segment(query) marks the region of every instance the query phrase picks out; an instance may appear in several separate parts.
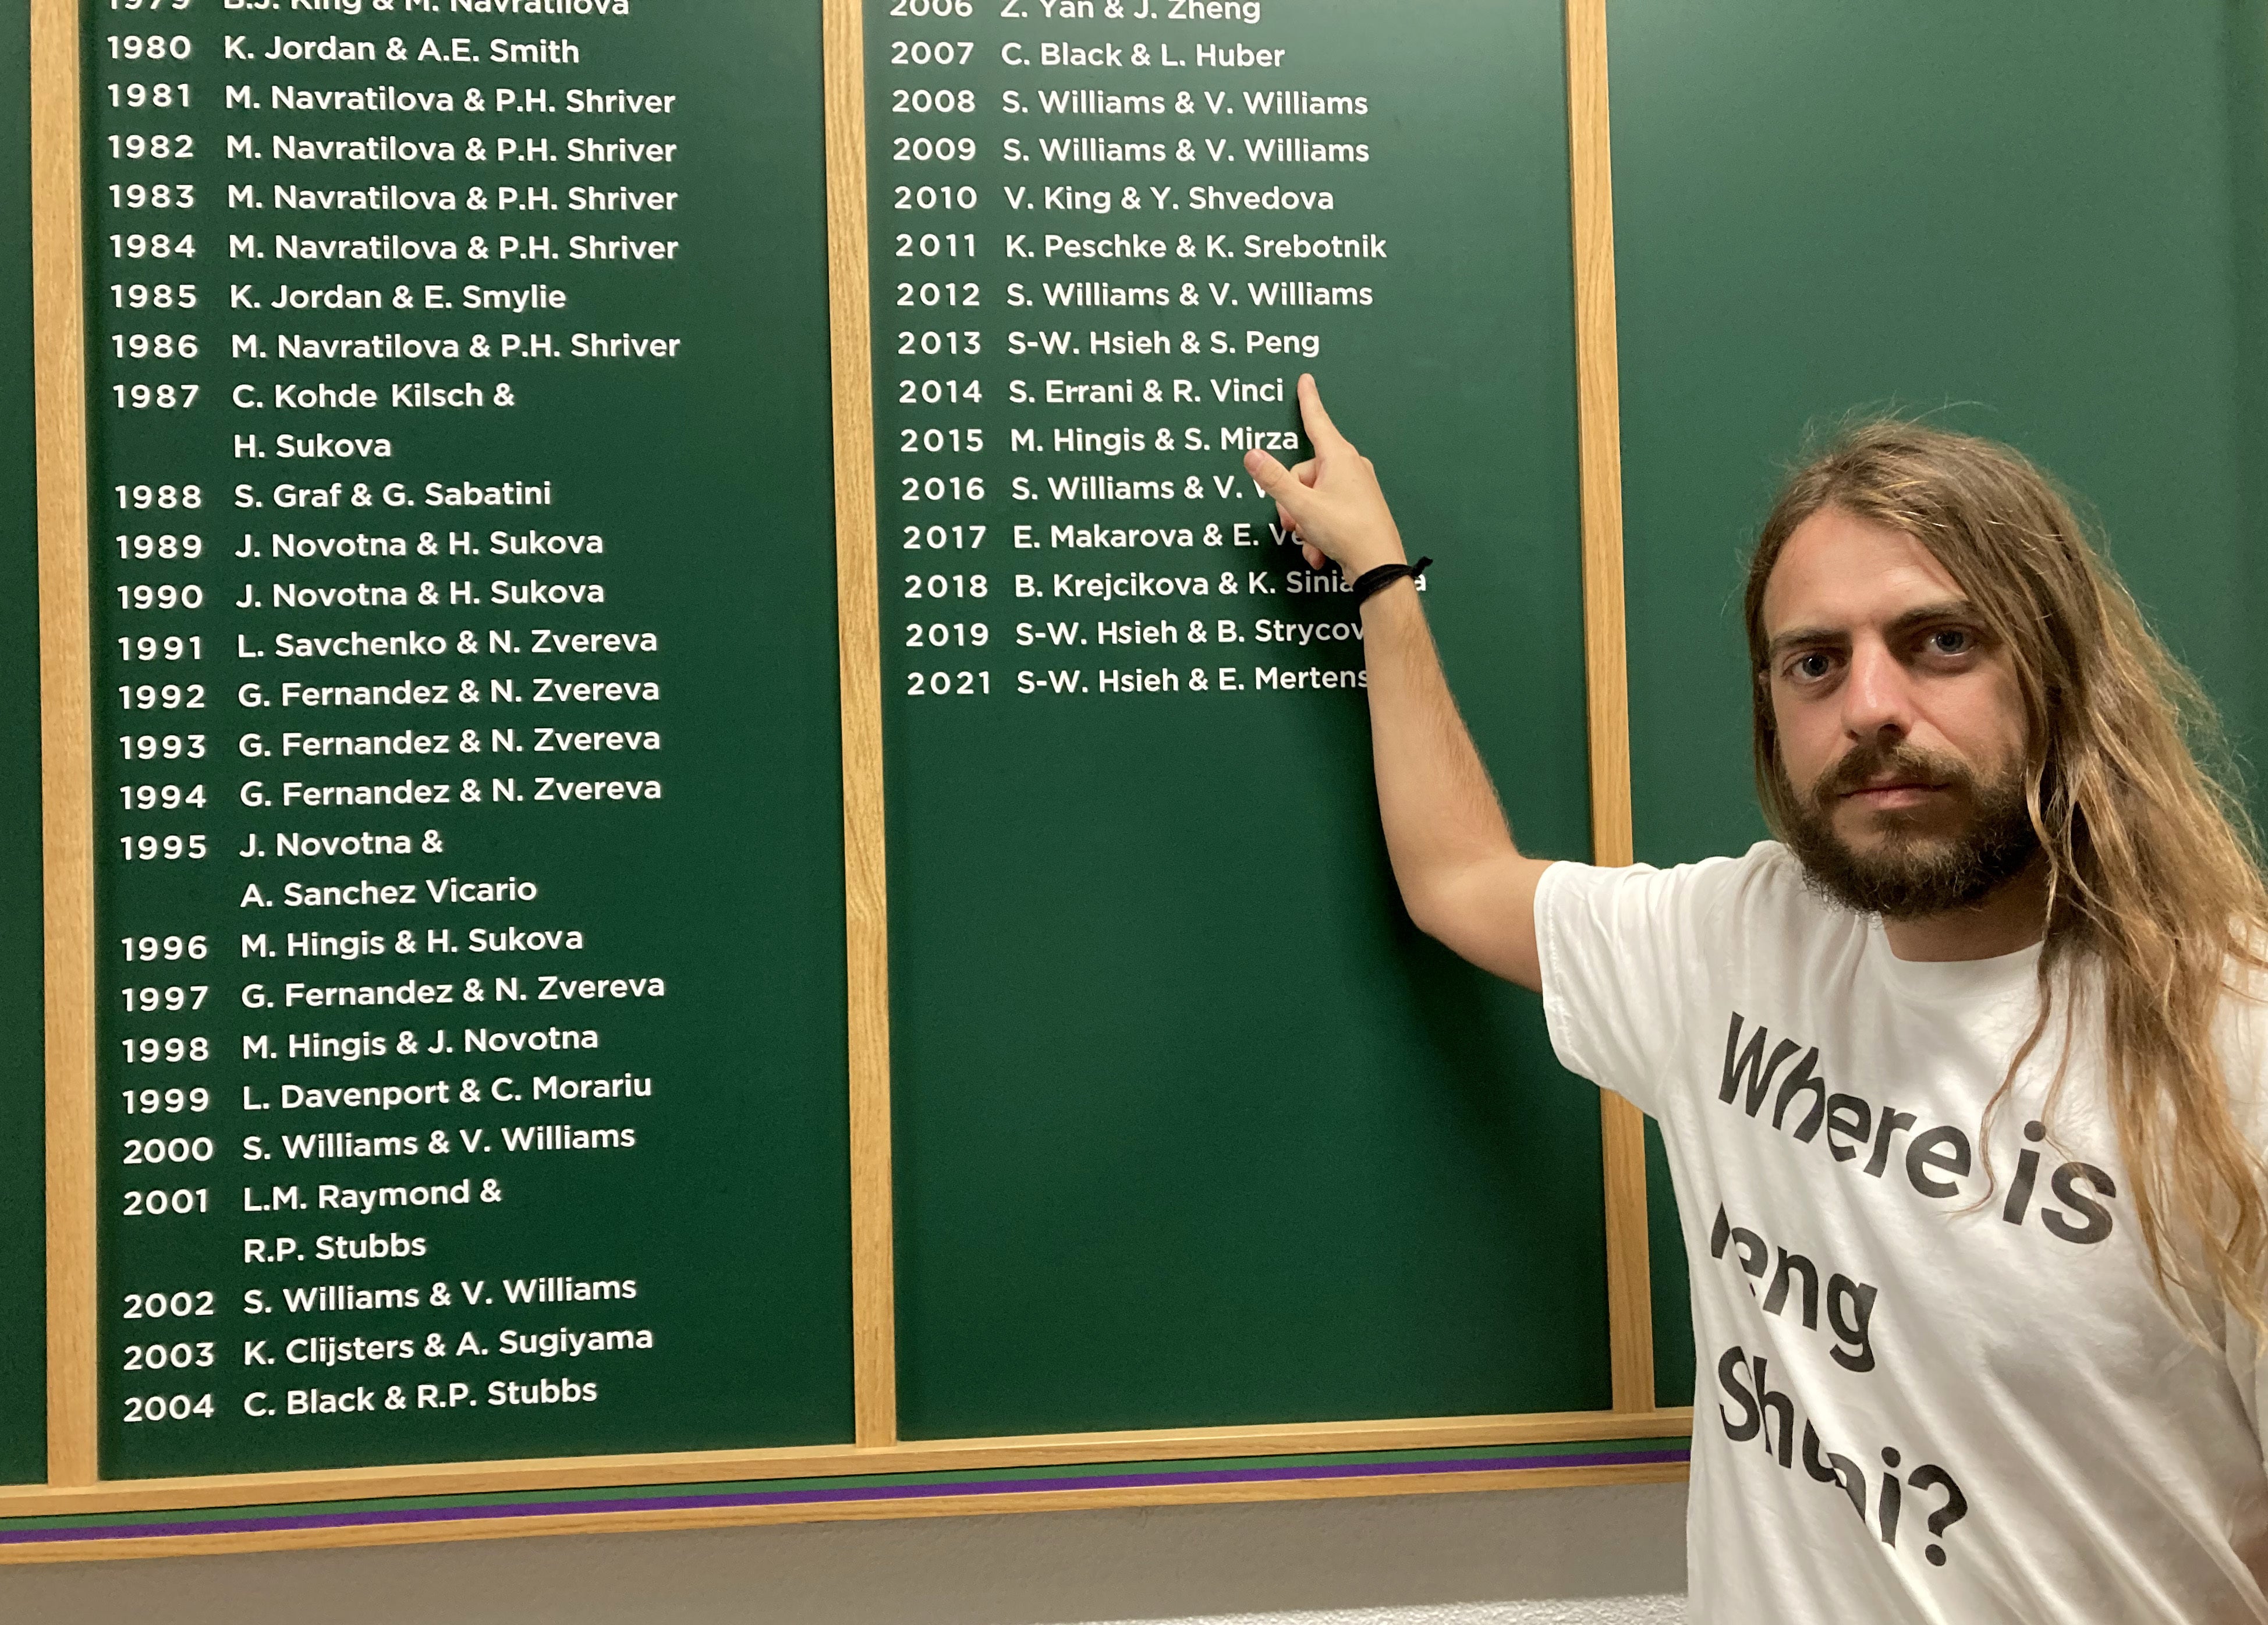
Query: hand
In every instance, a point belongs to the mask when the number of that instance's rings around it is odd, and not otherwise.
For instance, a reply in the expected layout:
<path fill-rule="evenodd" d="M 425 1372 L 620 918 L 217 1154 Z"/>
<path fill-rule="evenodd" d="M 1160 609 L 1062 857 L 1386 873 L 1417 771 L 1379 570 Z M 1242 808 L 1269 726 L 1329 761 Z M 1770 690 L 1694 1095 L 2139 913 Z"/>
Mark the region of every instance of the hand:
<path fill-rule="evenodd" d="M 1247 472 L 1276 503 L 1280 523 L 1298 535 L 1310 568 L 1323 569 L 1326 558 L 1337 565 L 1349 583 L 1376 565 L 1406 562 L 1403 544 L 1372 466 L 1338 431 L 1325 411 L 1312 375 L 1302 374 L 1298 384 L 1302 418 L 1315 456 L 1289 470 L 1264 451 L 1250 450 L 1243 459 Z"/>

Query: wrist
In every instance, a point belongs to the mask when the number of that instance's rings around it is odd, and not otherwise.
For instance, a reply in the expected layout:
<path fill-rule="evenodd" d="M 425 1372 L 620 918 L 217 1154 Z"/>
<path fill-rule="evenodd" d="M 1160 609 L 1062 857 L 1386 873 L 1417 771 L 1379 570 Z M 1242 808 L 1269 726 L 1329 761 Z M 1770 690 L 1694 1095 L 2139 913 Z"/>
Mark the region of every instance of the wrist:
<path fill-rule="evenodd" d="M 1388 565 L 1407 563 L 1406 551 L 1397 535 L 1389 535 L 1382 545 L 1364 548 L 1359 553 L 1351 549 L 1348 557 L 1338 562 L 1344 578 L 1350 585 L 1369 570 Z"/>
<path fill-rule="evenodd" d="M 1415 585 L 1432 561 L 1422 556 L 1414 565 L 1396 560 L 1373 566 L 1355 577 L 1351 584 L 1355 607 L 1359 610 L 1372 598 L 1405 580 Z"/>

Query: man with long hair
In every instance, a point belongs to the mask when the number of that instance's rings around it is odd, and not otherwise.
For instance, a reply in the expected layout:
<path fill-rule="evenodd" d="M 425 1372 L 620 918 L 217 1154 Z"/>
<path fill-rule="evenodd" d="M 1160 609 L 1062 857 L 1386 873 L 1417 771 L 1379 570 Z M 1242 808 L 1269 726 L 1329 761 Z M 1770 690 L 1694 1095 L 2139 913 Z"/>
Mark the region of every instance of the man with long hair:
<path fill-rule="evenodd" d="M 1694 1616 L 1716 1625 L 1772 1621 L 2268 1621 L 2268 1470 L 2264 1470 L 2262 1071 L 2268 902 L 2245 819 L 2198 754 L 2214 739 L 2211 714 L 2047 479 L 2007 447 L 1904 422 L 1856 427 L 1789 479 L 1762 531 L 1744 594 L 1757 787 L 1775 842 L 1672 871 L 1550 863 L 1520 852 L 1446 684 L 1375 471 L 1336 430 L 1307 378 L 1300 394 L 1314 458 L 1291 471 L 1257 451 L 1246 462 L 1318 568 L 1340 569 L 1361 605 L 1378 797 L 1395 878 L 1414 923 L 1473 962 L 1540 993 L 1564 1064 L 1633 1101 L 1660 1123 L 1681 1207 L 1699 1357 L 1689 1538 Z"/>

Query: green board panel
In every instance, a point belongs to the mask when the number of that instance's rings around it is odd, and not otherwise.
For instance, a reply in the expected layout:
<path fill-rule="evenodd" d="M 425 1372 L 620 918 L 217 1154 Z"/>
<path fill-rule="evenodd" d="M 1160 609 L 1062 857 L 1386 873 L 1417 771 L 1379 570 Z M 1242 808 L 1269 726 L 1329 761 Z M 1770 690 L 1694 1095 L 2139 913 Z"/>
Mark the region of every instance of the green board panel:
<path fill-rule="evenodd" d="M 43 1016 L 36 518 L 34 501 L 29 195 L 28 5 L 26 0 L 0 0 L 0 690 L 11 697 L 0 710 L 0 829 L 10 833 L 0 847 L 0 1228 L 11 1240 L 0 1253 L 0 1483 L 44 1477 L 45 1361 L 44 1320 Z"/>
<path fill-rule="evenodd" d="M 1596 1408 L 1609 1402 L 1596 1093 L 1555 1068 L 1535 1001 L 1461 965 L 1415 934 L 1396 904 L 1376 824 L 1354 616 L 1272 536 L 1235 448 L 1296 424 L 1287 389 L 1311 367 L 1386 480 L 1413 548 L 1440 555 L 1425 597 L 1458 692 L 1526 841 L 1545 852 L 1587 849 L 1565 121 L 1559 6 L 1440 0 L 1410 14 L 1315 0 L 1212 8 L 1202 24 L 1160 3 L 981 5 L 938 17 L 876 0 L 866 10 L 892 934 L 902 1423 L 907 1437 Z"/>
<path fill-rule="evenodd" d="M 85 27 L 97 661 L 103 1461 L 114 1476 L 843 1440 L 850 1424 L 841 868 L 818 7 L 680 0 L 669 6 L 191 8 L 134 19 L 91 4 Z"/>
<path fill-rule="evenodd" d="M 1737 618 L 1741 564 L 1778 477 L 1812 430 L 1856 409 L 1895 408 L 2015 444 L 2058 475 L 2098 514 L 2114 559 L 2176 651 L 2201 674 L 2243 741 L 2261 738 L 2257 609 L 2263 503 L 2264 154 L 2262 64 L 2268 17 L 2257 3 L 2141 8 L 2109 0 L 1852 7 L 1814 0 L 1616 0 L 1610 9 L 1636 827 L 1639 857 L 1660 864 L 1740 850 L 1762 833 L 1749 781 L 1746 680 Z M 1690 1334 L 1681 1314 L 1658 1321 L 1660 1397 L 1674 1401 L 1691 1390 Z"/>

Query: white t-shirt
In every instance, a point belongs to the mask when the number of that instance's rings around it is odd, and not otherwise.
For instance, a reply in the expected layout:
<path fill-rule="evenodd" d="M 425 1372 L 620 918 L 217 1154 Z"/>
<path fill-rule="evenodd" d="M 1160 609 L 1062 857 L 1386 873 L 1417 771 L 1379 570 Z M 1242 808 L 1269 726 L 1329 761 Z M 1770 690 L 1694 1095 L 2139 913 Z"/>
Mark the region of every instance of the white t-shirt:
<path fill-rule="evenodd" d="M 2029 1139 L 2060 1045 L 2043 1042 L 1994 1125 L 1990 1198 L 1978 1135 L 1984 1109 L 2035 1016 L 2037 949 L 1983 961 L 1921 964 L 1893 957 L 1879 923 L 1822 901 L 1784 848 L 1766 842 L 1742 857 L 1663 871 L 1554 864 L 1535 903 L 1549 1029 L 1561 1062 L 1656 1117 L 1667 1143 L 1690 1268 L 1697 1371 L 1689 1527 L 1692 1615 L 1700 1625 L 2268 1621 L 2268 1471 L 2264 1471 L 2259 1361 L 2242 1321 L 2215 1305 L 2203 1312 L 2210 1345 L 2194 1341 L 2152 1285 L 2113 1127 L 2101 1107 L 2100 1066 L 2078 1052 L 2049 1143 Z M 2228 1000 L 2222 1053 L 2247 1091 L 2258 1077 L 2268 1026 L 2257 1004 Z"/>

